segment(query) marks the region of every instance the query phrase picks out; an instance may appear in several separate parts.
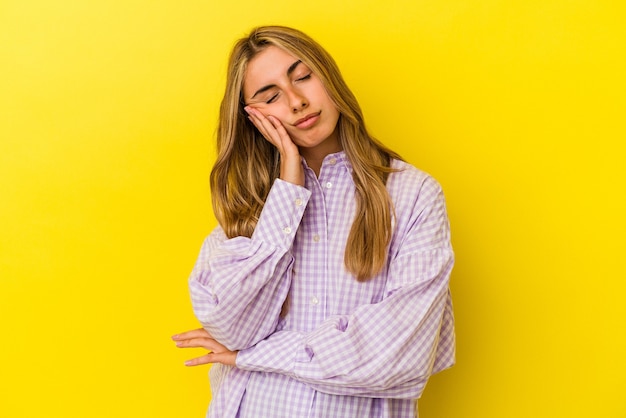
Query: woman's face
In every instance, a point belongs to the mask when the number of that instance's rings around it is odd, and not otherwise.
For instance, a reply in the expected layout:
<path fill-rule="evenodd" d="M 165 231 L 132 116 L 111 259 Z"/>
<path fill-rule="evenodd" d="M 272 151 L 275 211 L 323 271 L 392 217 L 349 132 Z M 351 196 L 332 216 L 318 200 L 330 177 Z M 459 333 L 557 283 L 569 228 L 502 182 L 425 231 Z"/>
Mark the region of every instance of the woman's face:
<path fill-rule="evenodd" d="M 244 80 L 243 91 L 245 104 L 258 110 L 265 116 L 273 115 L 282 123 L 294 143 L 303 150 L 313 151 L 314 148 L 325 149 L 331 152 L 336 151 L 339 143 L 336 129 L 339 116 L 338 110 L 326 91 L 320 79 L 302 62 L 296 57 L 278 47 L 269 46 L 249 61 Z"/>

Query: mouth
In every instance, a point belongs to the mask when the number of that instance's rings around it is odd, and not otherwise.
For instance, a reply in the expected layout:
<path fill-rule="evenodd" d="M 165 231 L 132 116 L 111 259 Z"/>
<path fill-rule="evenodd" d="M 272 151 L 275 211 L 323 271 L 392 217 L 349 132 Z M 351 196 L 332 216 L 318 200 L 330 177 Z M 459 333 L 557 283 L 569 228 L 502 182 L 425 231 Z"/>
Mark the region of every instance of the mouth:
<path fill-rule="evenodd" d="M 321 113 L 321 111 L 307 115 L 306 116 L 302 118 L 297 120 L 293 125 L 299 128 L 307 128 L 311 126 L 318 120 Z"/>

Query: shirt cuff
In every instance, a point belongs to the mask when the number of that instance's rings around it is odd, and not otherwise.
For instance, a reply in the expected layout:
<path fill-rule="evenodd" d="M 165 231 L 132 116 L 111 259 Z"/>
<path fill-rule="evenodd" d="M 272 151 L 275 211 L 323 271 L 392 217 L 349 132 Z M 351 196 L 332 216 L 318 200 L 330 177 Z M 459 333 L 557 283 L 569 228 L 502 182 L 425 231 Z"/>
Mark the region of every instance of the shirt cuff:
<path fill-rule="evenodd" d="M 276 179 L 271 188 L 256 226 L 251 238 L 254 241 L 262 241 L 278 247 L 290 248 L 302 218 L 311 193 L 308 189 L 280 179 Z"/>
<path fill-rule="evenodd" d="M 296 362 L 306 361 L 310 361 L 310 358 L 305 347 L 305 335 L 295 331 L 278 331 L 256 345 L 247 349 L 239 351 L 236 360 L 236 366 L 241 369 L 250 371 L 261 372 L 274 372 L 293 376 Z"/>

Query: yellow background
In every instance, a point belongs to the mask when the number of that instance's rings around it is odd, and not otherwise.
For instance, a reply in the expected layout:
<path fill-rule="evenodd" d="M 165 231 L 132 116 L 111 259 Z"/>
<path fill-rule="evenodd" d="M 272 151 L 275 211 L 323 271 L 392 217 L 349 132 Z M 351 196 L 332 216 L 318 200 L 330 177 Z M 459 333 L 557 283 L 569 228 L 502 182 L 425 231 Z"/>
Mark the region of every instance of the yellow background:
<path fill-rule="evenodd" d="M 168 337 L 195 326 L 185 284 L 203 238 L 213 226 L 207 182 L 213 155 L 213 138 L 227 55 L 233 41 L 254 25 L 276 23 L 295 26 L 314 36 L 333 54 L 362 105 L 371 131 L 411 162 L 435 175 L 446 190 L 457 258 L 452 285 L 457 320 L 458 366 L 432 378 L 421 402 L 421 418 L 626 417 L 625 195 L 625 17 L 623 2 L 604 0 L 435 0 L 314 2 L 187 0 L 1 0 L 0 7 L 0 417 L 202 417 L 210 396 L 205 368 L 185 369 L 182 361 L 198 353 L 177 350 Z"/>

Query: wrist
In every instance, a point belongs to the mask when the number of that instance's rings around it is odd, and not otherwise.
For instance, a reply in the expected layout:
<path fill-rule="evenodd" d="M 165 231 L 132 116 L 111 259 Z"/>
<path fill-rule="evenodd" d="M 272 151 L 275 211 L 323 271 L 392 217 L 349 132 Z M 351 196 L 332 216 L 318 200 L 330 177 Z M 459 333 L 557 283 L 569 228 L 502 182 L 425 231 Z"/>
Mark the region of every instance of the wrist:
<path fill-rule="evenodd" d="M 283 180 L 300 186 L 304 186 L 304 171 L 302 166 L 301 159 L 299 153 L 295 156 L 290 157 L 283 159 L 281 157 L 280 178 Z"/>

